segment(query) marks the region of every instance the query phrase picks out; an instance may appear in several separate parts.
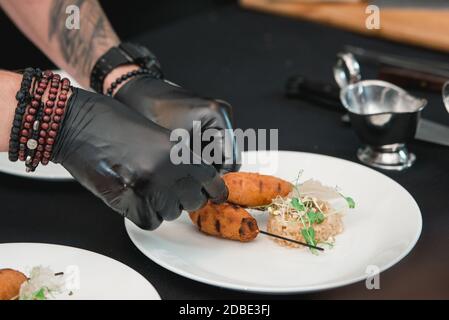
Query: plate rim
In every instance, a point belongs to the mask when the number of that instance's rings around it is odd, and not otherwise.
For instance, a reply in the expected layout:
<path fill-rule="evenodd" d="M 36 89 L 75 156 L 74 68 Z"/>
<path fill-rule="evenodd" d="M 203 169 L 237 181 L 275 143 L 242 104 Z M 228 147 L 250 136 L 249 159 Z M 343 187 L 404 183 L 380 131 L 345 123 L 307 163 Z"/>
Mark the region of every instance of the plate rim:
<path fill-rule="evenodd" d="M 61 164 L 52 164 L 55 166 L 60 166 L 67 172 L 67 176 L 49 175 L 44 176 L 40 175 L 36 175 L 32 173 L 26 173 L 25 170 L 22 172 L 8 171 L 4 170 L 0 165 L 0 173 L 3 174 L 8 175 L 12 177 L 16 177 L 25 179 L 29 179 L 41 181 L 52 182 L 64 182 L 75 181 L 75 180 L 67 170 L 68 169 L 63 168 Z M 1 154 L 7 154 L 7 152 L 1 152 L 0 157 L 4 155 Z"/>
<path fill-rule="evenodd" d="M 66 249 L 74 250 L 89 254 L 97 255 L 104 259 L 109 260 L 122 266 L 134 273 L 142 279 L 151 288 L 152 288 L 155 294 L 155 300 L 162 300 L 160 294 L 154 285 L 140 273 L 126 264 L 120 261 L 108 256 L 91 250 L 69 245 L 58 244 L 41 242 L 2 242 L 0 245 L 0 250 L 2 246 L 17 245 L 28 245 L 37 246 L 56 247 Z M 99 298 L 95 300 L 102 299 Z"/>
<path fill-rule="evenodd" d="M 160 266 L 174 273 L 189 279 L 202 283 L 222 288 L 245 292 L 259 293 L 264 294 L 277 294 L 282 295 L 314 292 L 333 289 L 353 284 L 367 279 L 370 275 L 363 275 L 350 280 L 345 280 L 334 282 L 328 284 L 310 285 L 297 287 L 281 288 L 261 286 L 256 286 L 246 287 L 241 285 L 223 282 L 225 281 L 212 280 L 202 277 L 172 266 L 151 254 L 147 254 L 140 244 L 131 236 L 130 227 L 137 227 L 132 222 L 125 218 L 125 228 L 128 235 L 132 242 L 139 250 L 143 254 L 149 259 Z M 379 274 L 393 267 L 406 257 L 413 249 L 421 236 L 423 223 L 421 210 L 415 199 L 407 189 L 393 179 L 382 173 L 367 166 L 348 160 L 327 155 L 316 153 L 298 151 L 284 150 L 264 150 L 262 151 L 247 151 L 241 153 L 267 152 L 271 152 L 297 154 L 304 154 L 308 155 L 328 158 L 344 162 L 361 167 L 385 178 L 404 190 L 410 197 L 418 211 L 418 228 L 417 232 L 407 248 L 396 258 L 379 269 Z"/>

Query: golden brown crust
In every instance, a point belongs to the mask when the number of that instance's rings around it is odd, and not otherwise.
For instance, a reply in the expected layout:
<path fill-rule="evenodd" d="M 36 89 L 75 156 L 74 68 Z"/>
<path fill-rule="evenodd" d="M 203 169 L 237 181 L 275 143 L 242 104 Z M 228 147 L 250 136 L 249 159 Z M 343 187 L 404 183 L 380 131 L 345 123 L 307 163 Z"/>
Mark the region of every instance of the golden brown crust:
<path fill-rule="evenodd" d="M 229 191 L 228 201 L 245 207 L 254 207 L 267 205 L 271 203 L 273 199 L 279 196 L 285 197 L 291 192 L 293 187 L 292 184 L 279 178 L 267 175 L 262 175 L 257 173 L 239 172 L 233 172 L 224 175 L 223 178 Z"/>
<path fill-rule="evenodd" d="M 207 205 L 200 209 L 189 214 L 192 221 L 201 231 L 207 234 L 228 239 L 245 242 L 250 241 L 257 237 L 259 231 L 256 220 L 245 210 L 239 206 L 227 203 L 220 204 L 216 204 L 209 202 Z"/>
<path fill-rule="evenodd" d="M 19 294 L 20 288 L 23 282 L 27 281 L 27 277 L 22 273 L 18 271 L 11 269 L 0 269 L 0 300 L 10 300 L 16 298 Z"/>

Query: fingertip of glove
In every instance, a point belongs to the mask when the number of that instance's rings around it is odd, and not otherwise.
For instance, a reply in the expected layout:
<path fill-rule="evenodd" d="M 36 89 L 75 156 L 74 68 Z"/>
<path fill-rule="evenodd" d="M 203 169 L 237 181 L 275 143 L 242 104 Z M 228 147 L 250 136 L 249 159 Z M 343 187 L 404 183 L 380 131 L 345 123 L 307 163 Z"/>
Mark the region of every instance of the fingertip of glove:
<path fill-rule="evenodd" d="M 214 203 L 217 204 L 219 204 L 223 203 L 227 201 L 229 195 L 229 191 L 223 180 L 220 178 L 221 182 L 222 180 L 223 187 L 222 185 L 222 190 L 215 196 L 209 199 Z"/>
<path fill-rule="evenodd" d="M 162 221 L 163 220 L 157 220 L 159 221 L 155 221 L 147 222 L 149 221 L 142 222 L 144 221 L 135 222 L 133 221 L 139 228 L 144 230 L 151 231 L 152 231 L 156 229 L 161 225 Z"/>
<path fill-rule="evenodd" d="M 141 208 L 136 214 L 129 216 L 125 216 L 141 229 L 151 231 L 156 229 L 162 224 L 163 220 L 151 207 L 146 207 L 148 208 Z"/>

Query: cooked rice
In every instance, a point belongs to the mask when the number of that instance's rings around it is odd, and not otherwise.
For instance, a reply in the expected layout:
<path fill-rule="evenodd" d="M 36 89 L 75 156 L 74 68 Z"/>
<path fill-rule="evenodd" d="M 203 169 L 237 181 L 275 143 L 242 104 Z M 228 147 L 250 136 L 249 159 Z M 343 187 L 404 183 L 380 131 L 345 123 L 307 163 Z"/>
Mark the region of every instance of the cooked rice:
<path fill-rule="evenodd" d="M 302 235 L 301 230 L 303 227 L 301 220 L 290 217 L 286 219 L 280 215 L 274 215 L 270 214 L 267 226 L 267 231 L 274 234 L 305 243 L 306 241 Z M 320 224 L 314 224 L 313 226 L 315 230 L 315 238 L 318 244 L 327 242 L 332 243 L 334 242 L 334 237 L 339 234 L 342 233 L 344 228 L 341 214 L 334 214 L 329 216 Z M 274 241 L 283 246 L 297 248 L 305 248 L 305 247 L 295 243 L 275 238 L 272 238 Z"/>
<path fill-rule="evenodd" d="M 280 236 L 302 242 L 314 245 L 326 243 L 333 244 L 335 236 L 343 232 L 343 224 L 342 217 L 348 206 L 347 202 L 343 196 L 334 189 L 323 185 L 319 182 L 314 180 L 308 180 L 302 184 L 296 186 L 292 192 L 286 197 L 276 197 L 268 207 L 269 218 L 267 226 L 267 231 Z M 285 240 L 273 238 L 279 244 L 287 247 L 302 248 L 306 247 Z M 305 239 L 302 230 L 308 230 L 313 228 L 314 235 L 309 233 L 309 239 Z"/>

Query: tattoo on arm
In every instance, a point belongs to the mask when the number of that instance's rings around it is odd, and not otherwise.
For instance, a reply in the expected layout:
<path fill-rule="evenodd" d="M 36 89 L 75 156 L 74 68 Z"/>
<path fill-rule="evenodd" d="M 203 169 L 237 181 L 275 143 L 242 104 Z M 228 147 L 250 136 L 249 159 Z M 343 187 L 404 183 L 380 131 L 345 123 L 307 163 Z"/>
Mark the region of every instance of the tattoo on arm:
<path fill-rule="evenodd" d="M 51 6 L 49 19 L 50 19 L 48 36 L 49 40 L 56 39 L 59 43 L 62 55 L 66 63 L 73 66 L 79 76 L 84 77 L 89 77 L 91 71 L 97 59 L 111 47 L 117 45 L 119 41 L 100 5 L 97 0 L 53 0 Z M 67 16 L 66 9 L 70 5 L 76 5 L 80 10 L 80 29 L 68 29 L 66 26 L 66 20 Z"/>

